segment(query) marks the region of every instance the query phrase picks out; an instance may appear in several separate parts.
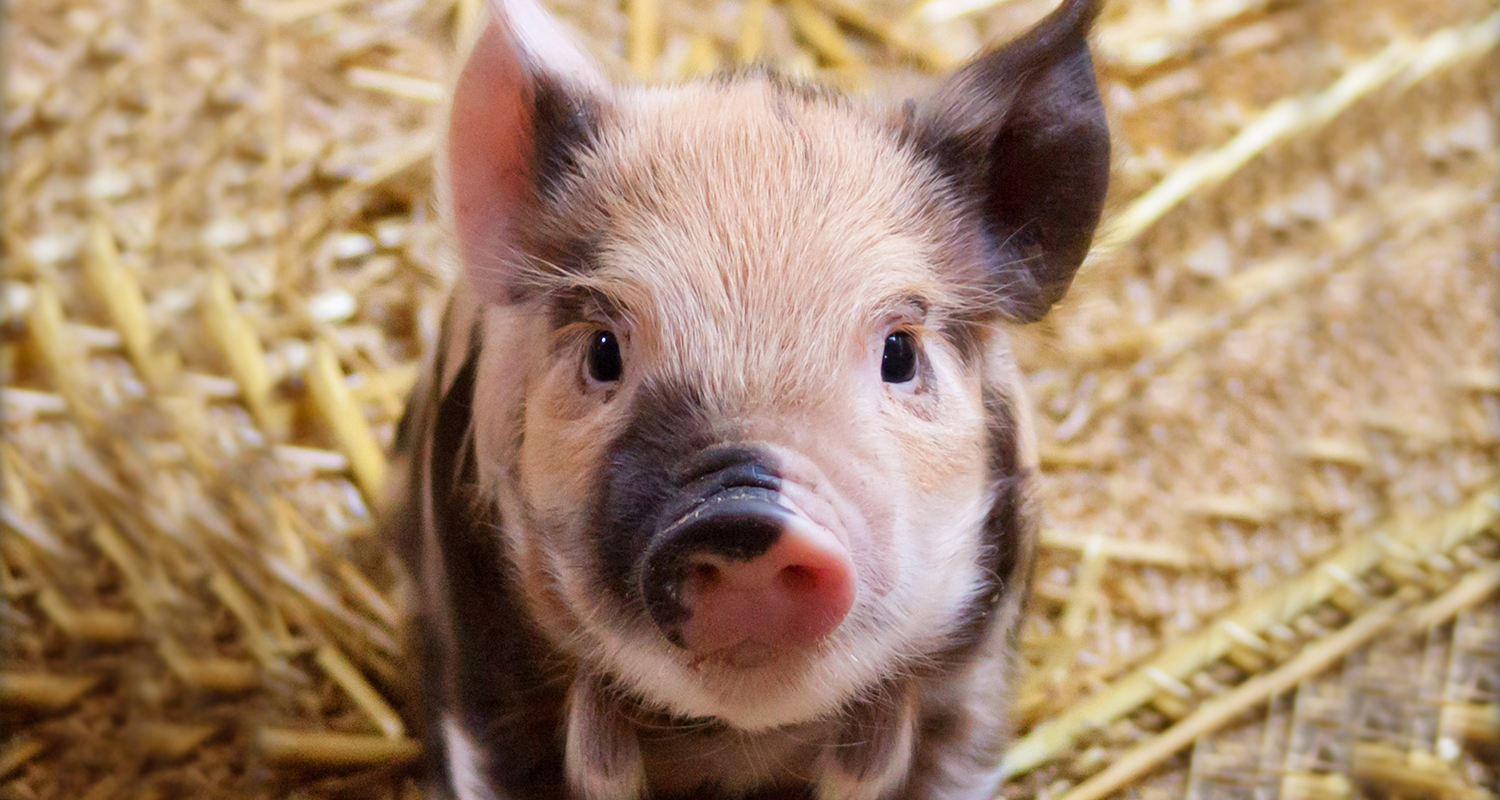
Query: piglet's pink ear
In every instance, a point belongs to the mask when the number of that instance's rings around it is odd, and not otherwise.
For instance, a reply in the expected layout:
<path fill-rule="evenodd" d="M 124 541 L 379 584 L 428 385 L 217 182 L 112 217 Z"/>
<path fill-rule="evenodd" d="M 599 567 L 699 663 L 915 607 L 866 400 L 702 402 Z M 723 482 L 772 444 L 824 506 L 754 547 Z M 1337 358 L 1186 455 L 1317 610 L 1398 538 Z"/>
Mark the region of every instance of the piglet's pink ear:
<path fill-rule="evenodd" d="M 601 72 L 559 22 L 533 0 L 491 0 L 489 21 L 470 53 L 457 82 L 450 111 L 446 176 L 449 203 L 465 274 L 485 302 L 505 302 L 517 296 L 516 276 L 521 262 L 519 235 L 536 203 L 573 163 L 573 154 L 592 139 L 607 84 Z"/>

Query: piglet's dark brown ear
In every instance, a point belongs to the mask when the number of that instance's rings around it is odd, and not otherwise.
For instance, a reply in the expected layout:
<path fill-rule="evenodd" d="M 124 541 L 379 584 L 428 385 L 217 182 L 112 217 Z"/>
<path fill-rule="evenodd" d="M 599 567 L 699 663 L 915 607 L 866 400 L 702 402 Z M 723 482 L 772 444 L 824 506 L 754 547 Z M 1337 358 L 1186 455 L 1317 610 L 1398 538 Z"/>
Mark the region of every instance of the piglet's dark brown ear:
<path fill-rule="evenodd" d="M 503 302 L 516 296 L 516 278 L 521 256 L 516 244 L 527 213 L 547 186 L 572 166 L 572 154 L 591 139 L 608 82 L 583 50 L 535 0 L 491 0 L 488 23 L 471 50 L 455 86 L 448 127 L 446 162 L 440 165 L 464 270 L 483 301 Z"/>
<path fill-rule="evenodd" d="M 953 76 L 915 119 L 918 145 L 933 155 L 979 217 L 984 236 L 984 258 L 1000 312 L 1021 323 L 1039 320 L 1065 293 L 1088 250 L 1100 217 L 1109 171 L 1109 136 L 1087 42 L 1088 31 L 1099 10 L 1099 0 L 1064 0 L 1061 6 L 1021 37 L 982 56 Z"/>

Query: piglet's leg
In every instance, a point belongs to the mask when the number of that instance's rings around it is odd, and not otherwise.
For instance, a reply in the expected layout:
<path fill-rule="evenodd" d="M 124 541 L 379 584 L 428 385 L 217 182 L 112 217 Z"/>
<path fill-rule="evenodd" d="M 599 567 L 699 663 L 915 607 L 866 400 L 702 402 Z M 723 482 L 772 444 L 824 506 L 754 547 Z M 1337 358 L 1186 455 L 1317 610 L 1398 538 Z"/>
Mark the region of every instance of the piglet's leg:
<path fill-rule="evenodd" d="M 617 695 L 592 674 L 584 670 L 574 681 L 569 691 L 566 748 L 566 772 L 569 785 L 580 800 L 636 800 L 644 795 L 645 785 L 641 753 L 637 735 Z"/>
<path fill-rule="evenodd" d="M 818 800 L 886 800 L 895 796 L 905 783 L 911 767 L 915 732 L 915 697 L 909 686 L 899 683 L 890 686 L 877 697 L 856 704 L 844 712 L 835 742 L 820 757 L 817 790 Z"/>

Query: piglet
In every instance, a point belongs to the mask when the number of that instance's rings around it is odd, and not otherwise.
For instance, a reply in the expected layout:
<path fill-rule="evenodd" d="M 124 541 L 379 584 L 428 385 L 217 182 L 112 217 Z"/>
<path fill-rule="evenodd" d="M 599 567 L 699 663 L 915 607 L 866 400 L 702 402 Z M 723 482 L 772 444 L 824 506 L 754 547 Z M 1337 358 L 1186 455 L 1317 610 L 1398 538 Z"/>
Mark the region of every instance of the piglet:
<path fill-rule="evenodd" d="M 969 63 L 929 98 L 883 109 L 758 68 L 663 88 L 615 86 L 534 0 L 497 0 L 456 84 L 437 178 L 461 273 L 439 339 L 400 428 L 390 529 L 407 573 L 430 796 L 463 800 L 802 797 L 842 800 L 994 797 L 1016 671 L 1015 635 L 1032 569 L 1035 534 L 1029 494 L 1035 468 L 1021 379 L 1007 344 L 1007 328 L 1039 319 L 1064 295 L 1094 236 L 1108 179 L 1109 139 L 1086 40 L 1098 3 L 1068 0 L 1024 36 Z"/>

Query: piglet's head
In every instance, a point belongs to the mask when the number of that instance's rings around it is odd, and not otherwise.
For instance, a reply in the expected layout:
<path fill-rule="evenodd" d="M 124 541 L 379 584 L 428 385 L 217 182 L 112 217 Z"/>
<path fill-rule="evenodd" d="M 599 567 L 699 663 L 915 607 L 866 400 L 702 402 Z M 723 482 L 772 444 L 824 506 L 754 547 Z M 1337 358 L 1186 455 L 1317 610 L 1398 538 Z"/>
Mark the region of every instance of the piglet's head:
<path fill-rule="evenodd" d="M 1027 34 L 968 65 L 927 101 L 882 110 L 757 70 L 669 88 L 615 88 L 533 0 L 503 0 L 468 58 L 453 98 L 444 181 L 466 280 L 483 311 L 481 363 L 474 406 L 476 454 L 503 521 L 501 533 L 532 612 L 556 644 L 654 704 L 752 729 L 816 717 L 883 678 L 963 651 L 1014 592 L 1027 564 L 1025 415 L 1003 330 L 1039 318 L 1062 297 L 1090 244 L 1106 186 L 1109 142 L 1085 38 L 1096 4 L 1069 0 Z"/>

